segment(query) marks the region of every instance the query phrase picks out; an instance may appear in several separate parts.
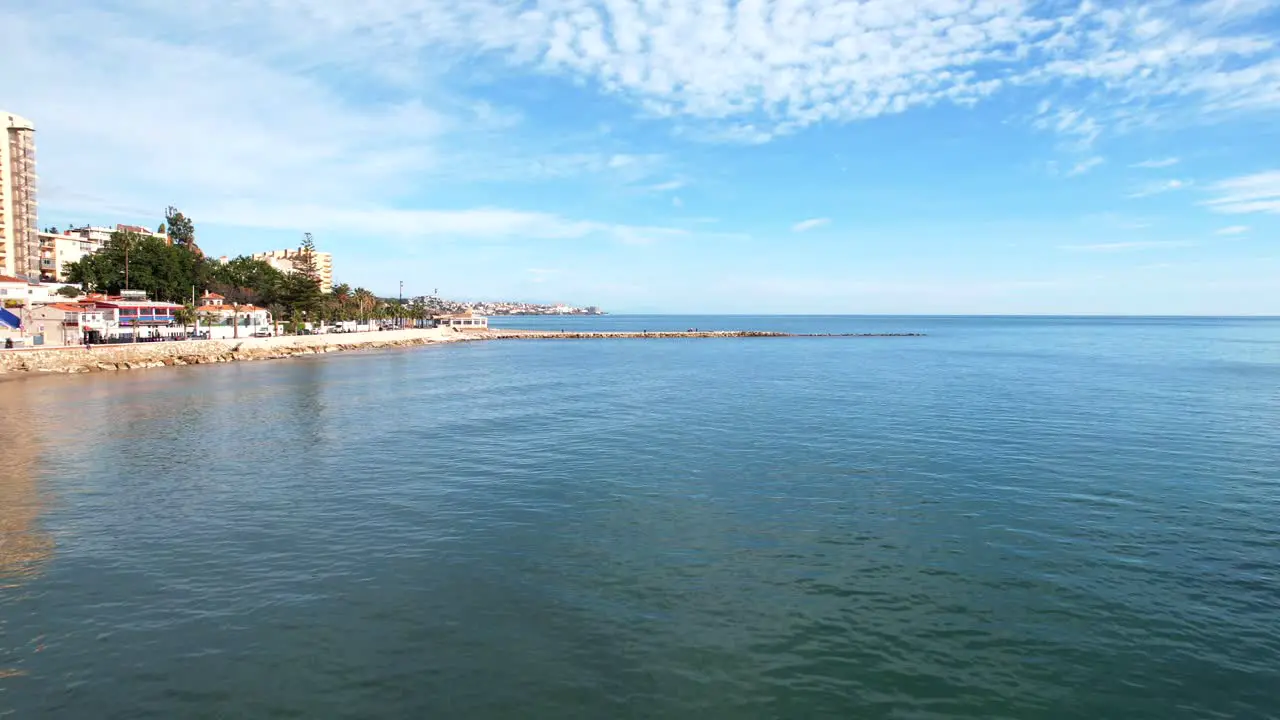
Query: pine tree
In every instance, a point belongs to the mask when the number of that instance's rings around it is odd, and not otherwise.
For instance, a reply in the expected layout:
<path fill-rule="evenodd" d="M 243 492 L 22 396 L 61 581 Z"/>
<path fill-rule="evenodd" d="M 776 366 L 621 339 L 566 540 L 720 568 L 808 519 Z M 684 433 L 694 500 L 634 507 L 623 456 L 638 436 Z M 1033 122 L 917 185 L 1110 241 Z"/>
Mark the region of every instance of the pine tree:
<path fill-rule="evenodd" d="M 282 289 L 281 298 L 289 308 L 291 319 L 296 322 L 314 318 L 321 309 L 323 297 L 320 287 L 319 276 L 315 261 L 315 245 L 311 234 L 306 232 L 301 248 L 293 259 L 293 272 L 286 276 Z"/>
<path fill-rule="evenodd" d="M 293 261 L 294 272 L 307 277 L 319 283 L 319 274 L 316 259 L 316 250 L 312 234 L 308 232 L 304 234 L 304 240 L 298 252 Z"/>

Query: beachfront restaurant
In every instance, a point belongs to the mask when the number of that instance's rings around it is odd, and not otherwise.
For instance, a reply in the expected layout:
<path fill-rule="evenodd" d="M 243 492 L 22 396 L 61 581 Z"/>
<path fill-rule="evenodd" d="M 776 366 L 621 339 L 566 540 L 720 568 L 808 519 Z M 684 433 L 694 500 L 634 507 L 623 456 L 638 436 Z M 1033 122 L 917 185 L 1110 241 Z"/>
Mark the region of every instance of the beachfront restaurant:
<path fill-rule="evenodd" d="M 144 300 L 117 298 L 95 299 L 91 302 L 95 308 L 102 310 L 110 337 L 121 339 L 132 338 L 136 333 L 139 339 L 166 337 L 183 329 L 177 327 L 174 315 L 182 306 L 171 303 Z"/>
<path fill-rule="evenodd" d="M 449 327 L 457 329 L 471 329 L 482 330 L 488 328 L 488 321 L 487 317 L 475 313 L 471 311 L 467 311 L 462 313 L 438 316 L 434 319 L 436 327 Z"/>

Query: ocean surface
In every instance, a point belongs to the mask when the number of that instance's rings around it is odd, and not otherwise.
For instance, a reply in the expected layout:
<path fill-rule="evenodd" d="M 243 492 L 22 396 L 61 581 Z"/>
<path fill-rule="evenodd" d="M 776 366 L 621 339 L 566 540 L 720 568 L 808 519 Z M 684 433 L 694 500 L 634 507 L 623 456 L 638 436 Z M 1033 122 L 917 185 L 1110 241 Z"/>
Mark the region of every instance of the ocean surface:
<path fill-rule="evenodd" d="M 22 379 L 0 384 L 4 421 L 0 480 L 0 718 L 998 718 L 1243 719 L 1280 717 L 1280 320 L 1147 318 L 632 317 L 495 319 L 495 325 L 561 329 L 752 329 L 809 332 L 925 332 L 927 337 L 507 341 L 103 375 Z"/>

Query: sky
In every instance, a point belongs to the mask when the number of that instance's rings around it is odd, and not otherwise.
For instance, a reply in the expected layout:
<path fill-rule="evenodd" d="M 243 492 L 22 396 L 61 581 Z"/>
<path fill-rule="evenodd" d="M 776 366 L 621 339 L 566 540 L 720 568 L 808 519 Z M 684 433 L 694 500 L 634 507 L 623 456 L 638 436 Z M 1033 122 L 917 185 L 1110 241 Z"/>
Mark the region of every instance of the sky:
<path fill-rule="evenodd" d="M 455 299 L 499 299 L 598 305 L 612 312 L 727 313 L 1280 314 L 1280 0 L 1206 0 L 1144 3 L 1091 0 L 321 0 L 0 0 L 5 72 L 0 74 L 0 108 L 27 117 L 37 126 L 41 226 L 159 224 L 168 204 L 195 218 L 199 246 L 215 257 L 297 246 L 305 231 L 334 256 L 335 280 L 389 295 L 433 292 Z"/>

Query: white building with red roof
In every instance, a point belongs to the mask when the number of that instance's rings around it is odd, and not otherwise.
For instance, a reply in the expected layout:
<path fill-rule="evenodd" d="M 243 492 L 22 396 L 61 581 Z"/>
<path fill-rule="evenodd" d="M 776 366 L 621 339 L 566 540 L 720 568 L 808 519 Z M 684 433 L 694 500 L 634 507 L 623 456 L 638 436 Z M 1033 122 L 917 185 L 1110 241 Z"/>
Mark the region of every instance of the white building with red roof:
<path fill-rule="evenodd" d="M 271 312 L 267 309 L 250 304 L 229 303 L 223 295 L 206 291 L 201 297 L 201 305 L 195 309 L 200 320 L 200 331 L 209 333 L 210 338 L 219 339 L 243 338 L 257 335 L 276 334 Z"/>

